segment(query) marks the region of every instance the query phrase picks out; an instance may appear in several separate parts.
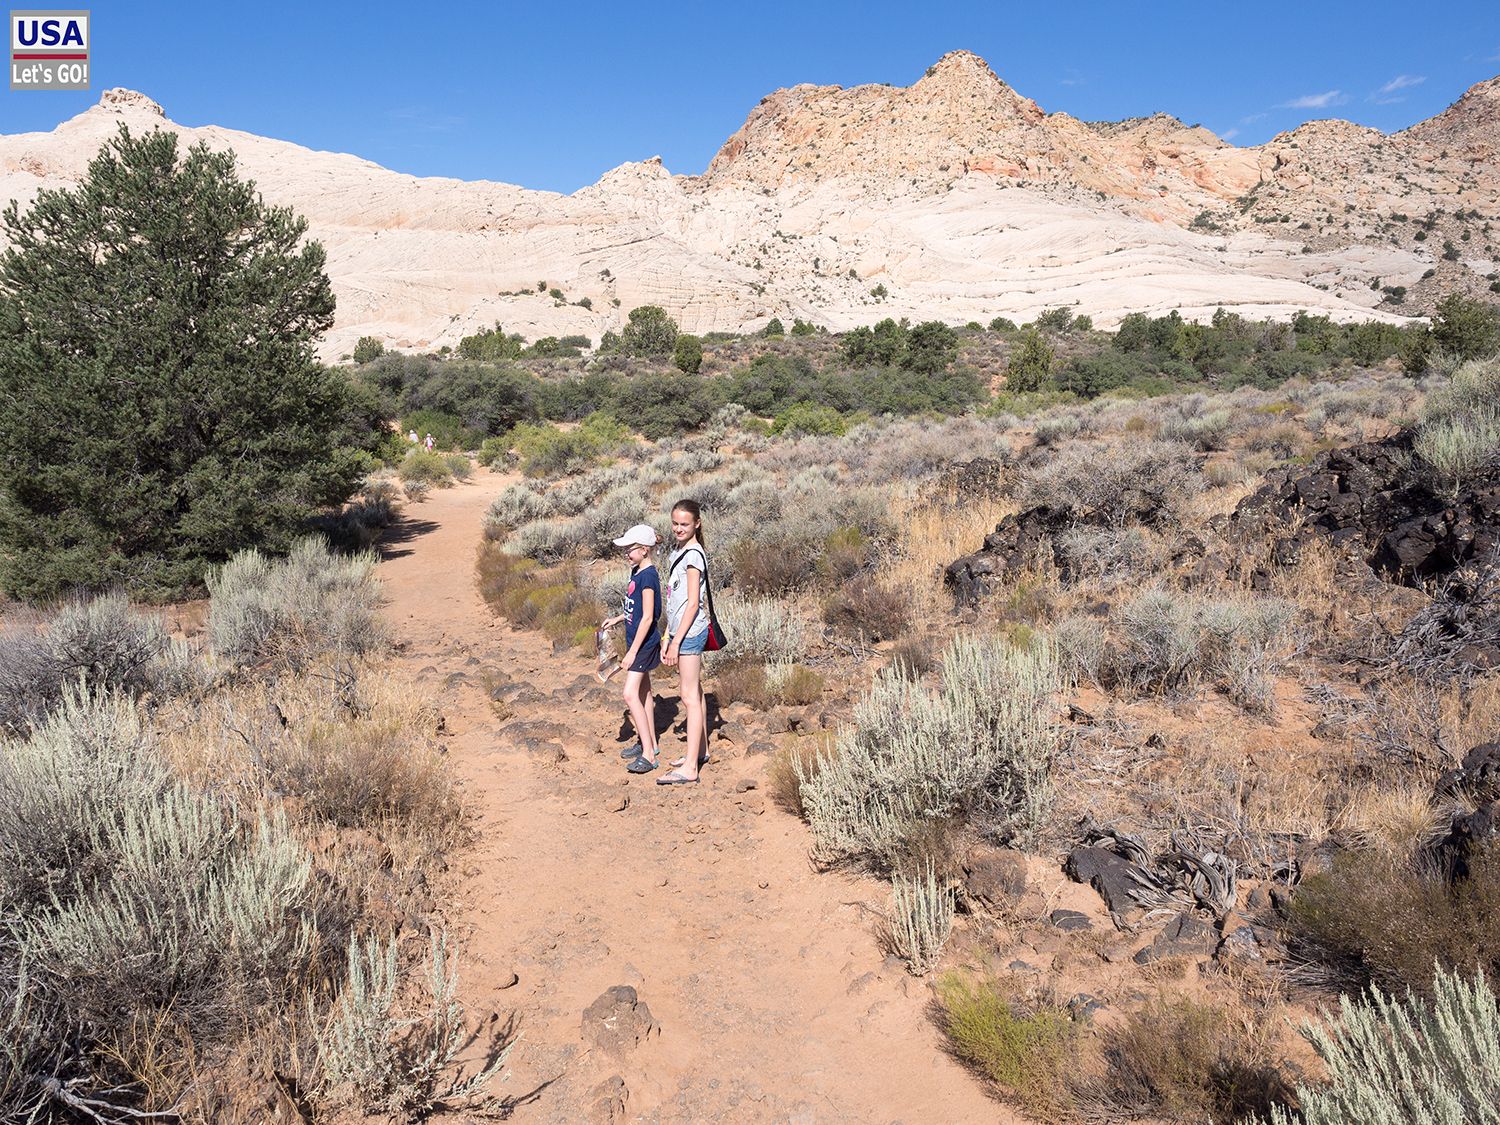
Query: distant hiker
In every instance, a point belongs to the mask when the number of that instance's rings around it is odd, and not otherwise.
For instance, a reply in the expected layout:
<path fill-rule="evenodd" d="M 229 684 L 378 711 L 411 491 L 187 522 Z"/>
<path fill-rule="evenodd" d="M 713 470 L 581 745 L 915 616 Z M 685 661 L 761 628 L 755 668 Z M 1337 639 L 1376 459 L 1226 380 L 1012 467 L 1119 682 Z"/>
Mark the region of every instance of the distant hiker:
<path fill-rule="evenodd" d="M 697 502 L 686 499 L 678 501 L 671 513 L 671 528 L 676 547 L 670 559 L 666 602 L 667 638 L 662 663 L 677 666 L 686 718 L 687 754 L 673 764 L 676 768 L 656 780 L 659 785 L 697 783 L 700 767 L 707 761 L 706 705 L 702 687 L 703 654 L 710 635 L 710 615 L 708 604 L 707 561 L 702 542 L 701 509 Z"/>
<path fill-rule="evenodd" d="M 425 437 L 424 445 L 427 452 L 432 452 L 435 444 L 433 436 L 429 431 Z"/>
<path fill-rule="evenodd" d="M 419 444 L 420 440 L 417 432 L 414 429 L 409 432 L 408 437 L 409 443 L 415 446 Z"/>
<path fill-rule="evenodd" d="M 603 628 L 625 621 L 628 648 L 620 663 L 626 674 L 622 695 L 637 734 L 636 744 L 620 753 L 629 760 L 627 768 L 631 773 L 641 774 L 657 769 L 658 751 L 654 721 L 655 699 L 651 689 L 650 672 L 661 664 L 661 646 L 657 620 L 662 601 L 659 575 L 650 558 L 658 540 L 657 532 L 648 525 L 638 523 L 612 542 L 623 549 L 631 567 L 624 593 L 622 614 L 604 621 Z"/>

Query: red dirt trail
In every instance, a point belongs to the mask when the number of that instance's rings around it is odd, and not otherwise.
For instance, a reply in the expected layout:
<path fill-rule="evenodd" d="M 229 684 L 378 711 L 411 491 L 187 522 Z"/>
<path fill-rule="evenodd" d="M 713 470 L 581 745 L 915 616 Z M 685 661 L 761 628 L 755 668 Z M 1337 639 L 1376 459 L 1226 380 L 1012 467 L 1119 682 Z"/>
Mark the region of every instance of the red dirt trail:
<path fill-rule="evenodd" d="M 768 758 L 719 741 L 698 787 L 664 788 L 624 773 L 615 742 L 623 712 L 614 687 L 581 683 L 593 661 L 575 651 L 553 654 L 550 641 L 497 620 L 476 591 L 475 562 L 484 511 L 508 478 L 479 471 L 474 479 L 409 507 L 388 538 L 380 572 L 409 673 L 430 689 L 445 714 L 447 755 L 473 817 L 476 841 L 452 858 L 457 893 L 447 906 L 448 925 L 464 944 L 459 969 L 469 1012 L 514 1016 L 520 1037 L 500 1091 L 521 1099 L 513 1119 L 522 1122 L 656 1122 L 937 1123 L 1022 1121 L 945 1053 L 928 1013 L 930 989 L 883 955 L 875 935 L 887 888 L 876 880 L 812 869 L 807 828 L 766 797 Z M 659 1030 L 623 1053 L 610 1054 L 584 1034 L 582 1014 L 608 987 L 633 985 Z M 550 696 L 503 719 L 488 699 L 484 678 L 495 669 Z M 558 724 L 563 752 L 527 745 L 513 728 L 516 722 Z M 665 733 L 664 757 L 680 754 L 682 735 Z M 657 692 L 675 699 L 676 679 L 662 678 Z"/>

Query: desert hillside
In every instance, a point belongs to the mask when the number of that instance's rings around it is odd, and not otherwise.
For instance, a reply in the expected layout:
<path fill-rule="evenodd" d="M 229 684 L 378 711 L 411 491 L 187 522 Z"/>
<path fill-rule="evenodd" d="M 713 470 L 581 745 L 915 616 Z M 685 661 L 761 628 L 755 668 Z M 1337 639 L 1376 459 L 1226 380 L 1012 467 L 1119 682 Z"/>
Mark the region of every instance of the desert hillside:
<path fill-rule="evenodd" d="M 180 127 L 145 94 L 110 89 L 97 105 L 50 132 L 0 136 L 0 198 L 28 200 L 40 188 L 76 183 L 94 152 L 120 126 L 175 129 L 185 140 L 233 150 L 269 201 L 297 209 L 327 248 L 339 311 L 322 353 L 336 359 L 367 334 L 402 349 L 436 349 L 496 320 L 527 337 L 603 334 L 636 305 L 661 304 L 690 332 L 743 331 L 795 316 L 837 331 L 891 315 L 960 323 L 1003 315 L 1022 322 L 1051 306 L 1070 305 L 1108 327 L 1130 311 L 1203 318 L 1221 304 L 1253 317 L 1282 317 L 1306 307 L 1346 320 L 1424 314 L 1430 295 L 1457 290 L 1486 295 L 1497 256 L 1490 225 L 1500 208 L 1500 175 L 1495 172 L 1497 80 L 1477 85 L 1443 114 L 1392 136 L 1340 121 L 1313 122 L 1256 148 L 1240 148 L 1165 115 L 1116 123 L 1090 123 L 1045 110 L 1001 81 L 977 55 L 947 54 L 911 87 L 792 87 L 764 98 L 700 176 L 672 175 L 656 158 L 623 165 L 569 196 L 497 183 L 405 176 L 360 159 L 213 126 Z"/>

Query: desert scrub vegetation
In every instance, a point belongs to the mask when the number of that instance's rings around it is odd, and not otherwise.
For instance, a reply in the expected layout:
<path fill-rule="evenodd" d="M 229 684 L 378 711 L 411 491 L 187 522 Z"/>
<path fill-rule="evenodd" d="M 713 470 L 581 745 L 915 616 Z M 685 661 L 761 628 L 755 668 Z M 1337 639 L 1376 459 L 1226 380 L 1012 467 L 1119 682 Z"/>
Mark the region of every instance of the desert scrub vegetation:
<path fill-rule="evenodd" d="M 208 637 L 213 653 L 232 669 L 274 662 L 299 665 L 320 651 L 355 656 L 379 651 L 387 642 L 387 632 L 379 611 L 381 595 L 374 575 L 375 561 L 373 554 L 336 555 L 319 539 L 307 538 L 296 543 L 286 559 L 275 560 L 255 550 L 240 552 L 207 578 L 210 594 Z"/>
<path fill-rule="evenodd" d="M 1110 609 L 1107 632 L 1088 616 L 1073 616 L 1060 621 L 1055 634 L 1075 673 L 1102 685 L 1137 692 L 1178 693 L 1204 684 L 1218 690 L 1247 711 L 1264 714 L 1274 710 L 1274 676 L 1295 649 L 1291 628 L 1296 618 L 1295 607 L 1281 599 L 1248 595 L 1217 597 L 1159 588 L 1145 591 Z"/>
<path fill-rule="evenodd" d="M 1341 997 L 1338 1017 L 1324 1024 L 1306 1024 L 1302 1032 L 1320 1056 L 1328 1075 L 1326 1083 L 1297 1086 L 1298 1113 L 1275 1107 L 1270 1114 L 1271 1125 L 1338 1125 L 1355 1120 L 1380 1125 L 1452 1125 L 1500 1120 L 1500 1011 L 1492 986 L 1482 973 L 1471 979 L 1461 974 L 1438 971 L 1431 1000 L 1409 994 L 1402 1000 L 1372 988 L 1365 997 Z"/>
<path fill-rule="evenodd" d="M 886 869 L 896 867 L 924 824 L 961 812 L 986 825 L 997 836 L 1027 839 L 1041 824 L 1051 804 L 1050 761 L 1059 734 L 1048 712 L 1061 685 L 1054 650 L 1045 639 L 1021 649 L 999 639 L 959 635 L 944 650 L 941 688 L 934 691 L 897 673 L 878 671 L 869 691 L 855 707 L 853 725 L 841 731 L 834 751 L 820 761 L 816 773 L 803 777 L 803 800 L 819 858 L 826 862 L 864 860 Z"/>
<path fill-rule="evenodd" d="M 1299 885 L 1288 910 L 1292 928 L 1330 968 L 1356 980 L 1366 980 L 1392 991 L 1414 990 L 1420 995 L 1430 995 L 1439 970 L 1468 974 L 1481 970 L 1494 980 L 1500 967 L 1500 845 L 1480 842 L 1459 871 L 1430 848 L 1415 847 L 1392 854 L 1393 849 L 1355 848 L 1336 856 L 1330 871 L 1309 877 Z"/>
<path fill-rule="evenodd" d="M 191 1120 L 229 1119 L 266 1094 L 273 1072 L 286 1076 L 320 1114 L 350 1105 L 403 1107 L 402 1112 L 486 1097 L 484 1085 L 503 1061 L 504 1037 L 496 1031 L 480 1073 L 464 1076 L 454 1059 L 477 1042 L 454 998 L 451 958 L 443 944 L 425 961 L 406 948 L 382 982 L 401 981 L 386 1020 L 353 1027 L 338 1014 L 360 1006 L 369 982 L 349 976 L 350 951 L 380 941 L 386 966 L 407 919 L 430 908 L 425 876 L 462 835 L 459 803 L 436 746 L 437 715 L 409 686 L 352 654 L 347 622 L 299 631 L 295 669 L 277 647 L 258 664 L 255 677 L 216 675 L 196 650 L 170 641 L 158 622 L 113 596 L 65 605 L 52 619 L 6 633 L 6 643 L 28 653 L 26 690 L 37 699 L 0 747 L 0 1113 L 4 1120 L 126 1120 L 145 1113 Z M 301 608 L 331 620 L 342 616 L 307 591 L 333 557 L 317 544 L 257 573 L 261 583 L 292 585 Z M 414 972 L 433 980 L 430 1003 L 407 1003 Z M 352 571 L 372 614 L 376 590 L 367 568 Z M 369 1062 L 355 1082 L 347 1068 L 355 1055 Z M 234 601 L 244 592 L 232 580 L 217 593 Z M 355 635 L 367 635 L 372 623 L 357 613 Z"/>
<path fill-rule="evenodd" d="M 1024 1005 L 999 978 L 953 970 L 939 978 L 936 991 L 940 1022 L 955 1054 L 1031 1113 L 1056 1121 L 1070 1106 L 1068 1076 L 1076 1055 L 1076 1029 L 1065 1009 L 1046 1003 Z"/>
<path fill-rule="evenodd" d="M 606 609 L 592 588 L 580 583 L 578 569 L 570 563 L 544 568 L 532 560 L 507 553 L 496 542 L 488 541 L 481 547 L 478 570 L 481 594 L 494 610 L 507 618 L 515 627 L 539 629 L 554 640 L 584 648 L 592 645 L 594 632 Z"/>
<path fill-rule="evenodd" d="M 59 708 L 68 691 L 90 694 L 112 693 L 133 698 L 163 699 L 195 692 L 207 685 L 208 673 L 185 642 L 172 638 L 157 618 L 134 610 L 122 594 L 68 601 L 55 615 L 24 614 L 0 638 L 0 733 L 18 734 Z"/>
<path fill-rule="evenodd" d="M 939 877 L 934 862 L 929 859 L 923 868 L 910 873 L 896 872 L 892 879 L 892 892 L 886 920 L 885 937 L 888 948 L 905 962 L 913 975 L 923 976 L 935 966 L 952 929 L 955 904 L 955 890 L 945 877 Z"/>
<path fill-rule="evenodd" d="M 1479 473 L 1500 464 L 1500 355 L 1471 360 L 1458 367 L 1447 384 L 1432 392 L 1425 400 L 1413 447 L 1415 454 L 1445 488 L 1457 488 Z"/>

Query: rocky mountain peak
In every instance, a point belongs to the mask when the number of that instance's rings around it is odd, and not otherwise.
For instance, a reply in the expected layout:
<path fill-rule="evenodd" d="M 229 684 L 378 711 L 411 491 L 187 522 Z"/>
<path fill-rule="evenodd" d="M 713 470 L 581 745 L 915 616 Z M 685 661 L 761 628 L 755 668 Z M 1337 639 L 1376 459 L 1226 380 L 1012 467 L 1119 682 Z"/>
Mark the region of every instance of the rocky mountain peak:
<path fill-rule="evenodd" d="M 145 94 L 124 88 L 110 88 L 103 92 L 99 102 L 95 108 L 114 113 L 143 113 L 165 119 L 165 113 L 163 107 Z"/>

